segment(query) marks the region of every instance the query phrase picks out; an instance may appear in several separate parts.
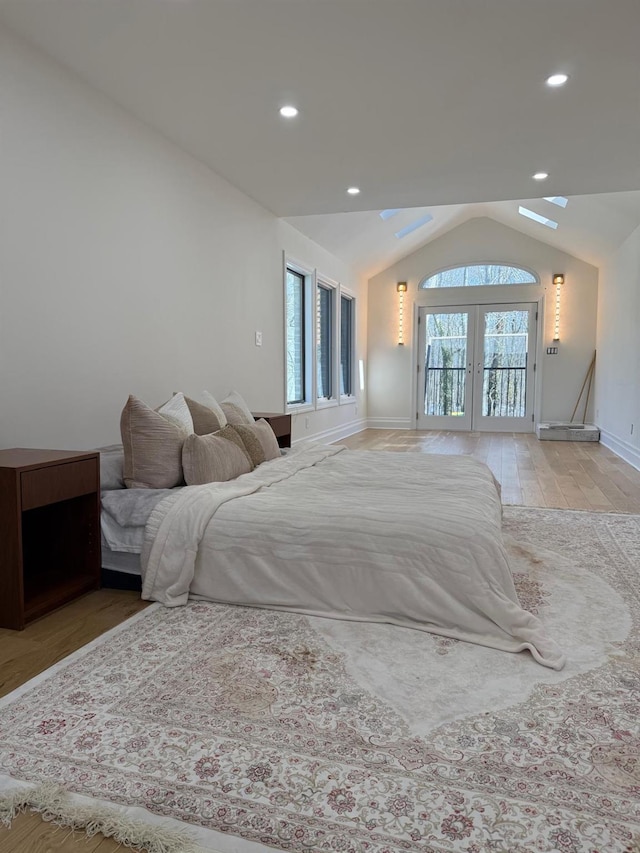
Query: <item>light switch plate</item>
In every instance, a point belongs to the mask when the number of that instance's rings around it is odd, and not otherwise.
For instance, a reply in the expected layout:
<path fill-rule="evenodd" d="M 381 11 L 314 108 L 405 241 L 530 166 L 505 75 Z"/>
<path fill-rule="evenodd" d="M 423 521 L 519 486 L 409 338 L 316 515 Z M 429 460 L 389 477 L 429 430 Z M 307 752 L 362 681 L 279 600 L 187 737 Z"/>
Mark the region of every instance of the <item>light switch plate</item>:
<path fill-rule="evenodd" d="M 262 346 L 263 341 L 262 332 L 260 331 L 256 331 L 255 334 L 255 345 L 258 346 Z"/>

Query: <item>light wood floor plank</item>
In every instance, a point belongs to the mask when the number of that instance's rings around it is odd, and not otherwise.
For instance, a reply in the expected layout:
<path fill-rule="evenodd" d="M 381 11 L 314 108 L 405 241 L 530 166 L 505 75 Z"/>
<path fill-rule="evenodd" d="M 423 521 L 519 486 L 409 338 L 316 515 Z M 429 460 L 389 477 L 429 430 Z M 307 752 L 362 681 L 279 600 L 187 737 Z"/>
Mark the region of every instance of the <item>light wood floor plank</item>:
<path fill-rule="evenodd" d="M 509 504 L 599 511 L 640 513 L 640 472 L 597 442 L 539 441 L 534 434 L 396 430 L 367 430 L 337 442 L 355 449 L 370 450 L 387 449 L 392 445 L 406 452 L 442 453 L 470 455 L 488 464 L 502 485 L 503 502 Z M 381 442 L 378 432 L 385 436 Z M 393 438 L 393 432 L 401 434 Z"/>
<path fill-rule="evenodd" d="M 630 512 L 635 513 L 640 512 L 639 504 L 637 504 L 630 498 L 625 495 L 620 489 L 602 469 L 597 459 L 586 459 L 582 461 L 583 468 L 589 473 L 592 479 L 598 486 L 611 503 L 615 511 L 620 512 Z"/>
<path fill-rule="evenodd" d="M 83 833 L 75 832 L 63 827 L 57 827 L 41 819 L 39 815 L 29 813 L 18 816 L 10 830 L 0 826 L 0 852 L 5 853 L 65 853 L 72 850 L 78 853 L 93 853 L 100 847 L 100 853 L 109 853 L 113 851 L 127 849 L 100 835 L 89 838 Z M 108 846 L 102 847 L 102 843 Z"/>
<path fill-rule="evenodd" d="M 36 843 L 36 839 L 39 829 L 44 825 L 40 818 L 27 814 L 21 814 L 13 822 L 10 830 L 0 824 L 0 849 L 5 853 L 14 853 L 14 851 L 22 851 L 31 850 Z M 32 834 L 34 837 L 32 846 L 30 846 Z"/>

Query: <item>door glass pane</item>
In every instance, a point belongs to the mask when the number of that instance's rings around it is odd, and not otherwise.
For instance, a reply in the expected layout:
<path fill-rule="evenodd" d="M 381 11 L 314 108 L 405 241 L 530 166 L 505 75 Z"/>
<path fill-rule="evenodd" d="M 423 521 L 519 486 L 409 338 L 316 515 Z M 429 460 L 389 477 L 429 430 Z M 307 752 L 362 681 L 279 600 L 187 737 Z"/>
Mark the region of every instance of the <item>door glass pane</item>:
<path fill-rule="evenodd" d="M 528 344 L 529 313 L 526 309 L 505 311 L 487 312 L 485 316 L 484 337 L 482 415 L 486 417 L 508 417 L 521 418 L 525 416 L 526 398 L 526 375 Z"/>
<path fill-rule="evenodd" d="M 424 414 L 432 416 L 463 416 L 465 412 L 465 396 L 467 361 L 467 336 L 468 314 L 462 313 L 434 314 L 426 314 L 425 391 Z"/>

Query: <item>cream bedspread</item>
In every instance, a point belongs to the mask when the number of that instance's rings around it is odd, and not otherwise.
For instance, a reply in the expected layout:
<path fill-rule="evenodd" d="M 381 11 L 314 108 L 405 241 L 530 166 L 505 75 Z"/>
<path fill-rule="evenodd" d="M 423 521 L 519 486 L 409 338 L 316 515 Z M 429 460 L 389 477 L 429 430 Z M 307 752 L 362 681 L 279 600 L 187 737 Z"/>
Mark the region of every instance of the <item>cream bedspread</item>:
<path fill-rule="evenodd" d="M 190 594 L 221 602 L 287 610 L 335 618 L 393 623 L 512 652 L 528 649 L 539 663 L 559 670 L 565 659 L 539 620 L 519 605 L 501 535 L 501 503 L 495 480 L 486 465 L 469 457 L 356 451 L 307 443 L 233 481 L 184 488 L 162 501 L 153 511 L 147 525 L 142 556 L 143 597 L 170 606 L 184 604 Z"/>

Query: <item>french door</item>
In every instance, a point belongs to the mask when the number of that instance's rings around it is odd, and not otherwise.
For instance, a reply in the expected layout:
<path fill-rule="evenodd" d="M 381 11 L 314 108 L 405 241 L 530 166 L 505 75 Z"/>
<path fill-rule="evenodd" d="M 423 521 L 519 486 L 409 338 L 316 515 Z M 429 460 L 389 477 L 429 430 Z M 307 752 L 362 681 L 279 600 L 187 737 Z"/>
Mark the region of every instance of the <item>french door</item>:
<path fill-rule="evenodd" d="M 470 305 L 419 309 L 418 411 L 417 428 L 525 432 L 533 431 L 534 361 L 537 305 L 533 303 Z"/>

